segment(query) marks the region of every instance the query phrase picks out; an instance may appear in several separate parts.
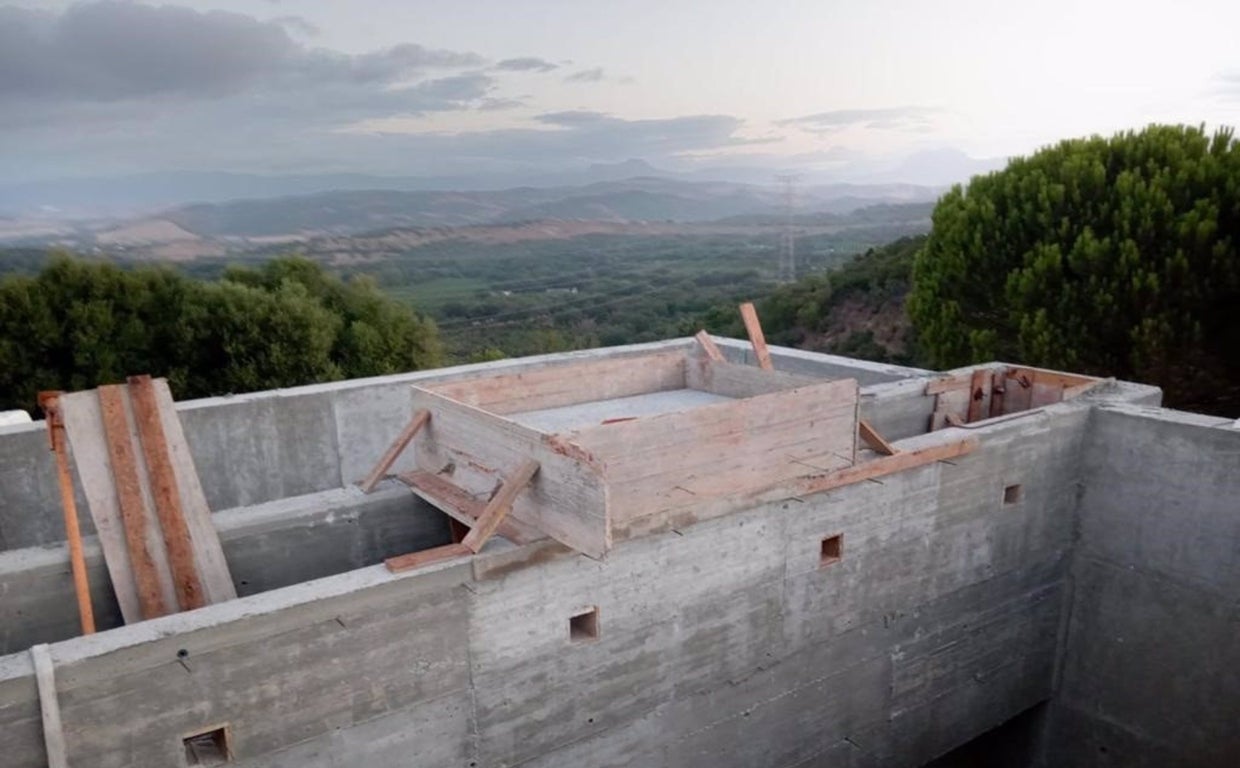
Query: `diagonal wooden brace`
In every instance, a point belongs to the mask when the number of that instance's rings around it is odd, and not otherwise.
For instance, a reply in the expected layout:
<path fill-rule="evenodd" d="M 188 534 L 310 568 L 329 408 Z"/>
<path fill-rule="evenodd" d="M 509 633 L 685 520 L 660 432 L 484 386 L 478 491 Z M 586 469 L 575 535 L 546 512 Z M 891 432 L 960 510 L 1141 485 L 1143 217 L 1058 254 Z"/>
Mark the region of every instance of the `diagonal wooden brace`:
<path fill-rule="evenodd" d="M 359 486 L 363 493 L 369 494 L 378 482 L 386 475 L 391 467 L 417 434 L 428 422 L 430 418 L 430 412 L 424 409 L 419 409 L 413 416 L 409 423 L 387 450 L 379 461 Z"/>

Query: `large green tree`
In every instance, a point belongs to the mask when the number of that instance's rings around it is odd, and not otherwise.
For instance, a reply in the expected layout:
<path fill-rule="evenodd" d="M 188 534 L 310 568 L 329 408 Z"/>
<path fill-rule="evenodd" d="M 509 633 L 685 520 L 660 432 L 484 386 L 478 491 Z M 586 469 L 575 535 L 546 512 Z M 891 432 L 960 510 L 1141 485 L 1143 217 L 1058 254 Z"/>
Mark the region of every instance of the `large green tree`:
<path fill-rule="evenodd" d="M 405 305 L 383 296 L 372 282 L 359 277 L 344 283 L 305 259 L 278 259 L 255 271 L 231 271 L 223 281 L 196 281 L 163 267 L 124 268 L 59 256 L 36 276 L 11 276 L 0 281 L 0 408 L 33 408 L 40 389 L 76 390 L 124 380 L 128 374 L 145 373 L 168 377 L 177 397 L 205 396 L 412 370 L 438 365 L 440 354 L 436 327 Z"/>
<path fill-rule="evenodd" d="M 1005 170 L 974 178 L 966 187 L 956 186 L 941 199 L 933 214 L 933 231 L 915 263 L 908 310 L 932 363 L 944 368 L 996 358 L 1161 384 L 1173 404 L 1202 404 L 1223 390 L 1234 389 L 1240 376 L 1240 148 L 1229 129 L 1208 135 L 1202 127 L 1152 126 L 1141 131 L 1064 142 L 1008 164 Z"/>

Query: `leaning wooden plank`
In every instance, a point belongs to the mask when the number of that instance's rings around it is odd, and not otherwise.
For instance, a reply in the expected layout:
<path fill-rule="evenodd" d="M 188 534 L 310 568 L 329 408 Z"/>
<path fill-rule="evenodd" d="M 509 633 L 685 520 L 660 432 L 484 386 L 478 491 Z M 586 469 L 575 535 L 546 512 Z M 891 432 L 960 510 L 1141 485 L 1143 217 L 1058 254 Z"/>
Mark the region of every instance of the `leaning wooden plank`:
<path fill-rule="evenodd" d="M 874 450 L 879 453 L 885 455 L 893 455 L 899 451 L 893 446 L 866 420 L 860 419 L 858 423 L 859 435 L 862 440 Z"/>
<path fill-rule="evenodd" d="M 44 411 L 50 446 L 56 461 L 59 491 L 61 496 L 66 535 L 82 633 L 91 635 L 96 631 L 88 578 L 83 551 L 76 501 L 67 452 L 65 429 L 59 403 L 59 392 L 40 392 L 38 396 L 39 407 Z"/>
<path fill-rule="evenodd" d="M 455 521 L 463 524 L 467 528 L 473 528 L 487 505 L 443 477 L 421 470 L 415 470 L 396 476 L 409 486 L 415 495 L 442 511 Z M 522 523 L 510 515 L 500 522 L 498 533 L 516 544 L 524 544 L 547 538 L 545 534 L 532 527 Z"/>
<path fill-rule="evenodd" d="M 967 422 L 974 422 L 988 417 L 989 413 L 990 381 L 992 375 L 990 370 L 980 368 L 972 372 L 969 389 L 969 398 L 966 416 Z"/>
<path fill-rule="evenodd" d="M 410 570 L 437 562 L 473 555 L 473 551 L 463 544 L 454 543 L 385 559 L 385 564 L 389 571 L 395 573 Z"/>
<path fill-rule="evenodd" d="M 993 372 L 992 376 L 990 405 L 989 412 L 989 417 L 995 417 L 1004 414 L 1004 404 L 1006 376 L 1006 369 L 1001 369 Z"/>
<path fill-rule="evenodd" d="M 359 485 L 363 493 L 369 494 L 380 480 L 387 474 L 391 467 L 426 423 L 430 416 L 429 412 L 423 409 L 415 412 L 410 421 L 386 451 L 364 480 Z"/>
<path fill-rule="evenodd" d="M 426 384 L 424 389 L 492 413 L 507 414 L 554 408 L 588 402 L 684 388 L 686 356 L 683 350 L 636 356 L 617 357 L 566 363 L 551 363 L 544 367 L 518 373 L 479 377 L 447 382 Z"/>
<path fill-rule="evenodd" d="M 978 447 L 979 441 L 975 436 L 966 439 L 905 451 L 866 462 L 825 475 L 806 479 L 799 484 L 802 493 L 808 494 L 822 492 L 843 486 L 876 478 L 889 474 L 968 454 Z"/>
<path fill-rule="evenodd" d="M 473 496 L 489 496 L 507 476 L 529 458 L 539 462 L 541 468 L 526 492 L 518 495 L 510 516 L 591 557 L 601 557 L 610 547 L 607 492 L 600 461 L 563 436 L 547 435 L 497 415 L 475 408 L 420 387 L 411 387 L 413 409 L 426 408 L 433 414 L 423 437 L 415 442 L 417 466 L 431 472 L 451 476 L 452 482 Z M 598 428 L 615 430 L 637 422 L 627 422 Z"/>
<path fill-rule="evenodd" d="M 740 305 L 740 313 L 753 348 L 758 365 L 764 370 L 773 370 L 773 366 L 760 322 L 753 304 L 747 302 Z"/>
<path fill-rule="evenodd" d="M 160 523 L 176 595 L 181 610 L 193 610 L 206 604 L 187 527 L 181 506 L 179 494 L 151 378 L 145 375 L 128 378 L 129 390 L 133 412 L 148 473 L 156 514 Z"/>
<path fill-rule="evenodd" d="M 539 469 L 539 462 L 532 460 L 527 460 L 519 466 L 515 472 L 505 478 L 499 491 L 491 499 L 473 527 L 462 543 L 473 552 L 478 552 L 486 542 L 495 532 L 510 510 L 517 496 L 529 483 Z"/>
<path fill-rule="evenodd" d="M 61 394 L 59 405 L 72 455 L 89 513 L 94 524 L 112 587 L 125 622 L 132 623 L 142 620 L 142 614 L 133 577 L 103 430 L 98 396 L 94 390 Z"/>
<path fill-rule="evenodd" d="M 237 594 L 198 474 L 196 470 L 172 396 L 166 380 L 161 378 L 152 381 L 157 407 L 180 497 L 182 511 L 189 535 L 199 578 L 207 605 L 237 598 Z"/>
<path fill-rule="evenodd" d="M 160 582 L 153 556 L 147 542 L 147 513 L 125 409 L 125 391 L 123 385 L 105 385 L 98 388 L 98 394 L 107 446 L 133 574 L 143 618 L 148 619 L 166 615 L 169 611 L 161 593 Z"/>
<path fill-rule="evenodd" d="M 700 330 L 695 336 L 695 338 L 703 350 L 707 358 L 712 361 L 721 362 L 725 362 L 725 357 L 710 335 L 704 330 Z"/>

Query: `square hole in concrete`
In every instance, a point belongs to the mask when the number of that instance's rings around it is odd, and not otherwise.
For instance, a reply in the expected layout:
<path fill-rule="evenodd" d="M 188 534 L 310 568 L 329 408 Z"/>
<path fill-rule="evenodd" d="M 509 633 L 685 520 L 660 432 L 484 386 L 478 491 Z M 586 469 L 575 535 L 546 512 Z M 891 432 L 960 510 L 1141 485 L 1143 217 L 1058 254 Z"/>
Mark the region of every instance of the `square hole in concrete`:
<path fill-rule="evenodd" d="M 1008 485 L 1004 488 L 1003 497 L 1004 504 L 1015 504 L 1021 501 L 1023 494 L 1023 487 L 1019 484 Z"/>
<path fill-rule="evenodd" d="M 599 612 L 597 607 L 592 607 L 587 610 L 574 615 L 570 619 L 569 634 L 571 642 L 585 642 L 596 640 L 600 635 Z"/>
<path fill-rule="evenodd" d="M 842 534 L 836 534 L 822 539 L 820 546 L 820 554 L 819 567 L 822 568 L 831 565 L 840 561 L 842 557 Z"/>
<path fill-rule="evenodd" d="M 223 725 L 198 732 L 187 736 L 182 739 L 185 750 L 186 766 L 213 766 L 226 764 L 232 762 L 232 753 L 228 725 Z"/>

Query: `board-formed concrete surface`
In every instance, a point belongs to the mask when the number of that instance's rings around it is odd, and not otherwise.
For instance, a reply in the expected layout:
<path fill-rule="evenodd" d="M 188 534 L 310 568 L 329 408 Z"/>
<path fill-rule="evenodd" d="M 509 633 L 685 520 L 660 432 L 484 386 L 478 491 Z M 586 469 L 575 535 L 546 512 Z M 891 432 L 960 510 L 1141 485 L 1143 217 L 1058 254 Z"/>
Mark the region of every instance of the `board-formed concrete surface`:
<path fill-rule="evenodd" d="M 71 766 L 184 766 L 186 735 L 227 725 L 236 766 L 282 766 L 919 766 L 1030 710 L 1045 713 L 1029 748 L 1002 765 L 1235 765 L 1240 759 L 1234 724 L 1240 715 L 1240 503 L 1240 433 L 1219 421 L 1160 409 L 1155 389 L 1117 382 L 1062 403 L 926 435 L 933 399 L 924 395 L 929 373 L 773 348 L 776 368 L 809 376 L 860 379 L 862 416 L 905 451 L 964 434 L 980 441 L 971 454 L 821 493 L 764 501 L 713 519 L 622 542 L 597 561 L 549 540 L 520 546 L 494 539 L 478 556 L 394 575 L 377 563 L 387 554 L 430 546 L 447 536 L 442 517 L 393 482 L 367 498 L 350 489 L 409 418 L 409 382 L 469 374 L 450 370 L 180 404 L 204 485 L 222 501 L 215 516 L 241 599 L 73 639 L 72 588 L 59 539 L 54 479 L 39 480 L 46 447 L 41 429 L 0 430 L 0 611 L 11 656 L 0 656 L 0 753 L 13 768 L 46 766 L 38 693 L 27 643 L 48 640 Z M 693 344 L 677 340 L 588 354 L 638 354 Z M 595 634 L 570 631 L 573 617 L 593 612 Z M 12 464 L 32 471 L 34 479 L 9 485 Z M 747 347 L 721 339 L 726 355 L 743 361 Z M 565 356 L 504 362 L 513 371 Z M 824 556 L 824 539 L 841 536 L 838 558 Z"/>

